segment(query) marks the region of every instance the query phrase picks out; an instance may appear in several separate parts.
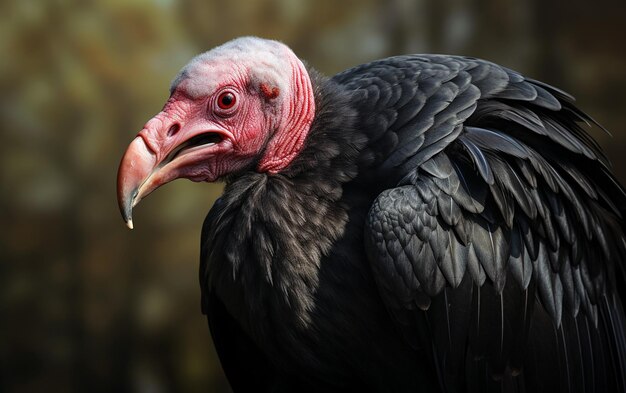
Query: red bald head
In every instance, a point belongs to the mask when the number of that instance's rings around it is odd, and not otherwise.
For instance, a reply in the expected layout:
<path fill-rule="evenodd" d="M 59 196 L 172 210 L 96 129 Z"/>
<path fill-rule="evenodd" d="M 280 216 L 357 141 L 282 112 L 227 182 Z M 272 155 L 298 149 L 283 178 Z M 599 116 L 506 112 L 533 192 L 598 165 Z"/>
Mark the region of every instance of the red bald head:
<path fill-rule="evenodd" d="M 125 153 L 118 172 L 118 203 L 124 219 L 132 229 L 132 208 L 144 197 L 158 187 L 177 178 L 187 178 L 194 181 L 214 181 L 226 175 L 250 168 L 254 163 L 256 171 L 274 174 L 286 168 L 302 148 L 315 113 L 313 92 L 310 79 L 304 66 L 288 47 L 278 42 L 249 37 L 232 41 L 194 58 L 179 74 L 172 84 L 170 97 L 161 112 L 147 122 Z"/>

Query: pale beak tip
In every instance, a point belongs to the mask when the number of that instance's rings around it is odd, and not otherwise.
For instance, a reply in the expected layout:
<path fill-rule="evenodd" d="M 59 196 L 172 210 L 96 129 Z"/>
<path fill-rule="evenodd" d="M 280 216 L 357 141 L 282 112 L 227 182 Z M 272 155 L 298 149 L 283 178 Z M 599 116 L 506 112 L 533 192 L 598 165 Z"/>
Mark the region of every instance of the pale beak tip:
<path fill-rule="evenodd" d="M 134 228 L 132 219 L 129 219 L 126 223 L 127 227 L 131 230 Z"/>

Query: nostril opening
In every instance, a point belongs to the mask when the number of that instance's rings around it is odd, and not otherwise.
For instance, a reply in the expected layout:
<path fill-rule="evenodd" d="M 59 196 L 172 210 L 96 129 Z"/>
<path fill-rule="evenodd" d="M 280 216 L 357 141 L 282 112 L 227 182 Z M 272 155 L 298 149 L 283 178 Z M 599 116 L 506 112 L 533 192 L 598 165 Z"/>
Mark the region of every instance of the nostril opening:
<path fill-rule="evenodd" d="M 180 129 L 180 125 L 178 123 L 174 123 L 169 129 L 167 133 L 168 137 L 171 137 L 177 134 Z"/>

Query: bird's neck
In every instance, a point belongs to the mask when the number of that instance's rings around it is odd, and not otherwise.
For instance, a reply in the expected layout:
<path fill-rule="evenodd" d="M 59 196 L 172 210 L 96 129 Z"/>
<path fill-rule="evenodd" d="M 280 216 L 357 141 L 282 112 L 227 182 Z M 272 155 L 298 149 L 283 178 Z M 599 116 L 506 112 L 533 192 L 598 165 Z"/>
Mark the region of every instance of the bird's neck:
<path fill-rule="evenodd" d="M 315 115 L 315 97 L 311 79 L 303 63 L 294 55 L 290 53 L 290 63 L 293 70 L 289 84 L 289 92 L 276 91 L 269 94 L 286 95 L 284 101 L 275 132 L 272 136 L 258 165 L 258 171 L 274 174 L 279 172 L 286 168 L 300 152 L 303 148 Z"/>
<path fill-rule="evenodd" d="M 354 115 L 347 108 L 348 97 L 337 87 L 333 87 L 327 80 L 320 78 L 319 83 L 326 88 L 316 90 L 317 115 L 311 127 L 310 135 L 302 150 L 282 172 L 273 174 L 250 171 L 229 179 L 223 195 L 213 208 L 205 223 L 207 241 L 203 246 L 203 261 L 208 287 L 218 294 L 232 314 L 245 326 L 248 320 L 252 329 L 263 329 L 287 315 L 294 319 L 294 324 L 304 328 L 308 323 L 309 314 L 313 307 L 313 297 L 318 288 L 320 264 L 331 251 L 333 244 L 343 236 L 349 217 L 346 188 L 357 175 L 359 154 L 366 141 L 353 127 Z M 343 113 L 335 113 L 336 108 L 342 108 Z M 258 321 L 269 321 L 267 326 Z M 339 102 L 339 106 L 329 105 Z"/>

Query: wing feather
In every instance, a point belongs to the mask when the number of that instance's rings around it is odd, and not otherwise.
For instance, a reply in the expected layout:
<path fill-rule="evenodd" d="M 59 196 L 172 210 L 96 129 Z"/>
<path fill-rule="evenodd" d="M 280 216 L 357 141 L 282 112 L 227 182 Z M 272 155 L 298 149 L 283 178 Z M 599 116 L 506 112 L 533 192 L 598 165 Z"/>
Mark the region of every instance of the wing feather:
<path fill-rule="evenodd" d="M 578 123 L 594 124 L 593 120 L 575 107 L 567 93 L 493 64 L 475 59 L 440 56 L 403 56 L 357 70 L 368 77 L 354 80 L 349 72 L 338 75 L 336 81 L 358 91 L 366 79 L 377 89 L 355 97 L 369 96 L 361 126 L 370 135 L 374 174 L 388 185 L 377 197 L 368 214 L 365 241 L 373 273 L 386 303 L 404 335 L 413 344 L 430 338 L 432 358 L 444 391 L 606 391 L 626 391 L 626 336 L 623 309 L 617 297 L 615 271 L 623 272 L 626 247 L 622 215 L 626 208 L 626 194 L 610 173 L 604 154 Z"/>

